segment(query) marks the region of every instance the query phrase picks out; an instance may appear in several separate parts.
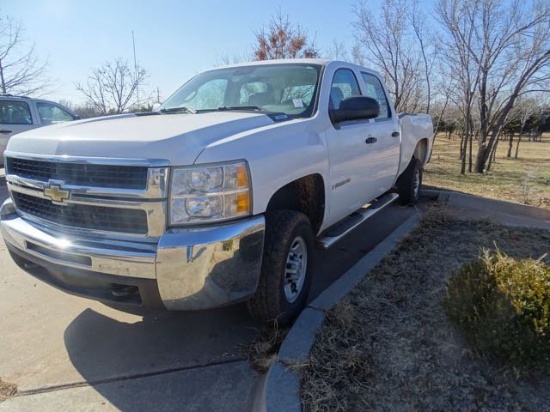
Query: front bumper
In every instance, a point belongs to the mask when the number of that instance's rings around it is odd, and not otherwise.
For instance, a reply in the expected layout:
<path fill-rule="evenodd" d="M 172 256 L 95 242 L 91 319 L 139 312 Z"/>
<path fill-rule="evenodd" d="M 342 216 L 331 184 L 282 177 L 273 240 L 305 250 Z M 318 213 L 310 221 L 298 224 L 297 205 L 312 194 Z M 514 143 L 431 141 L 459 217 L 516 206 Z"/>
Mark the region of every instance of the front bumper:
<path fill-rule="evenodd" d="M 11 200 L 6 200 L 0 210 L 0 229 L 7 247 L 18 264 L 29 273 L 38 278 L 70 293 L 112 303 L 136 305 L 149 308 L 164 308 L 170 310 L 198 310 L 218 307 L 246 299 L 255 293 L 259 279 L 265 227 L 264 216 L 257 216 L 227 224 L 201 228 L 168 230 L 155 242 L 117 241 L 104 238 L 65 236 L 49 228 L 28 221 L 17 214 Z"/>

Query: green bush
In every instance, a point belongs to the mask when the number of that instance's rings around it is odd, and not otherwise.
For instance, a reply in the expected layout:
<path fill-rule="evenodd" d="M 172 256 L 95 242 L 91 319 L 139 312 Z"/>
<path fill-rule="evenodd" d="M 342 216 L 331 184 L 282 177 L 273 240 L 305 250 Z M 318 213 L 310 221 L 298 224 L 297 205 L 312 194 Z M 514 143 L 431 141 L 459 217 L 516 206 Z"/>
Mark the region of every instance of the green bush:
<path fill-rule="evenodd" d="M 550 267 L 541 260 L 516 260 L 499 252 L 484 251 L 478 259 L 463 266 L 451 277 L 444 302 L 445 309 L 452 322 L 461 330 L 475 350 L 485 355 L 502 360 L 511 365 L 549 370 L 550 360 Z"/>

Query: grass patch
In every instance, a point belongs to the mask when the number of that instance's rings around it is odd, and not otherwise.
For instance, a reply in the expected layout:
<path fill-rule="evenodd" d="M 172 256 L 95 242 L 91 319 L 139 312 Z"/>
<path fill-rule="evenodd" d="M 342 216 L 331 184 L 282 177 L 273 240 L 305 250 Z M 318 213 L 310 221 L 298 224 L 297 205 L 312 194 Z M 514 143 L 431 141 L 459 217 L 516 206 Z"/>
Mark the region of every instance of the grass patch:
<path fill-rule="evenodd" d="M 515 260 L 499 251 L 493 252 L 485 250 L 481 256 L 463 266 L 451 277 L 444 302 L 444 306 L 451 320 L 465 336 L 473 348 L 480 353 L 520 368 L 532 368 L 548 372 L 550 363 L 550 267 L 540 260 L 528 259 Z"/>
<path fill-rule="evenodd" d="M 471 349 L 463 335 L 456 331 L 447 316 L 442 304 L 450 277 L 463 265 L 475 259 L 483 248 L 490 249 L 497 245 L 500 251 L 515 259 L 539 258 L 550 250 L 550 232 L 540 229 L 510 228 L 486 222 L 452 221 L 442 210 L 436 208 L 428 213 L 420 227 L 404 240 L 397 249 L 387 256 L 367 278 L 335 308 L 327 313 L 327 320 L 319 331 L 307 364 L 296 369 L 301 379 L 301 393 L 305 411 L 421 410 L 426 411 L 457 410 L 546 410 L 550 404 L 550 379 L 540 375 L 524 376 L 516 369 L 491 362 Z"/>
<path fill-rule="evenodd" d="M 424 172 L 424 185 L 442 188 L 491 198 L 507 200 L 539 207 L 550 209 L 550 137 L 546 136 L 539 142 L 522 141 L 520 145 L 519 159 L 506 158 L 508 142 L 501 141 L 497 150 L 497 157 L 491 171 L 485 174 L 467 173 L 463 177 L 460 173 L 460 164 L 459 155 L 460 139 L 456 138 L 449 140 L 441 134 L 436 137 L 431 159 Z"/>
<path fill-rule="evenodd" d="M 5 400 L 10 397 L 15 395 L 17 391 L 17 385 L 3 381 L 0 377 L 0 402 L 4 401 Z"/>

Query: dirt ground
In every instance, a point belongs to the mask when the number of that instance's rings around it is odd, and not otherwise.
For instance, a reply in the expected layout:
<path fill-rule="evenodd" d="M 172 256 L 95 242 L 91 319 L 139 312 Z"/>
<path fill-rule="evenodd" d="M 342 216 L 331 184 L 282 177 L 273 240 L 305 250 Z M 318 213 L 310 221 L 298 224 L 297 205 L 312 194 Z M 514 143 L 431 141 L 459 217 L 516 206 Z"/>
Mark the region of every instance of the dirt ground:
<path fill-rule="evenodd" d="M 304 365 L 293 365 L 301 376 L 302 400 L 307 411 L 514 411 L 550 411 L 550 379 L 494 364 L 473 352 L 448 320 L 441 303 L 449 276 L 463 264 L 479 255 L 482 248 L 496 248 L 515 258 L 540 257 L 549 252 L 544 259 L 550 263 L 550 232 L 536 229 L 509 228 L 486 222 L 452 221 L 443 211 L 428 212 L 421 226 L 415 231 L 391 254 L 340 304 L 328 313 L 325 323 L 318 333 L 308 362 Z"/>
<path fill-rule="evenodd" d="M 2 381 L 1 377 L 0 379 L 0 402 L 4 401 L 6 399 L 11 396 L 15 395 L 17 391 L 17 386 L 13 384 L 6 382 Z"/>

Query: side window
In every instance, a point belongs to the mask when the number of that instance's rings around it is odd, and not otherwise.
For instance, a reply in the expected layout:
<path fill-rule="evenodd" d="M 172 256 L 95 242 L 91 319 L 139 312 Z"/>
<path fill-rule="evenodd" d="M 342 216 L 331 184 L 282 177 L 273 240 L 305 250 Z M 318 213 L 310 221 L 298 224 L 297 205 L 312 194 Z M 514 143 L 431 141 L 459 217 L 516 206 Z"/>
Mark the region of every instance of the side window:
<path fill-rule="evenodd" d="M 36 104 L 40 119 L 42 124 L 46 125 L 59 123 L 74 120 L 74 117 L 70 113 L 63 109 L 53 104 L 42 102 L 37 102 Z"/>
<path fill-rule="evenodd" d="M 6 124 L 21 125 L 28 125 L 32 124 L 32 119 L 29 107 L 27 103 L 22 101 L 3 100 L 2 102 L 0 99 L 0 123 Z"/>
<path fill-rule="evenodd" d="M 357 80 L 353 72 L 348 69 L 340 69 L 335 72 L 332 83 L 331 88 L 329 106 L 330 109 L 336 109 L 340 107 L 340 104 L 343 99 L 353 96 L 360 96 L 361 94 Z"/>
<path fill-rule="evenodd" d="M 380 108 L 380 114 L 376 119 L 386 119 L 391 116 L 391 112 L 389 108 L 389 104 L 382 85 L 378 78 L 370 74 L 366 73 L 361 73 L 364 82 L 366 87 L 366 96 L 376 99 L 378 101 Z"/>

